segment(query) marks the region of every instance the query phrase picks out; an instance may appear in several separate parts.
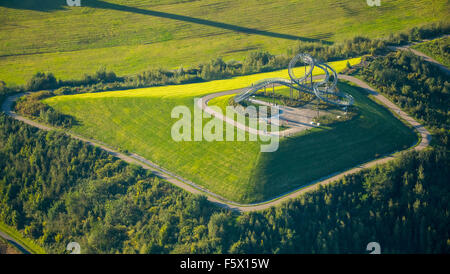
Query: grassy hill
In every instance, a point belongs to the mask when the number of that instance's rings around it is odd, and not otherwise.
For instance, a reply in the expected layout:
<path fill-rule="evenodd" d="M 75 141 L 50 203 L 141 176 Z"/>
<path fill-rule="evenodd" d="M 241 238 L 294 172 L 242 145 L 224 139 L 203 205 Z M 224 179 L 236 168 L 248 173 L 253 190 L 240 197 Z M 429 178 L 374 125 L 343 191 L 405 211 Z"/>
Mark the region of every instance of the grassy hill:
<path fill-rule="evenodd" d="M 260 142 L 174 142 L 171 137 L 171 127 L 176 120 L 169 117 L 174 106 L 184 105 L 193 110 L 193 99 L 209 93 L 224 91 L 243 87 L 259 79 L 278 76 L 287 78 L 287 71 L 279 71 L 201 83 L 130 90 L 51 97 L 43 101 L 59 111 L 76 117 L 80 124 L 72 128 L 75 132 L 139 154 L 164 167 L 231 200 L 245 203 L 262 201 L 309 183 L 313 180 L 350 167 L 386 153 L 402 149 L 413 144 L 416 139 L 415 134 L 398 120 L 386 109 L 370 100 L 362 90 L 343 84 L 339 86 L 354 96 L 360 114 L 357 118 L 333 127 L 326 127 L 305 132 L 295 137 L 283 140 L 278 151 L 274 153 L 260 153 Z M 338 71 L 344 69 L 347 60 L 330 64 Z M 351 59 L 350 64 L 358 63 L 360 59 Z M 297 68 L 298 76 L 305 70 Z"/>
<path fill-rule="evenodd" d="M 213 0 L 164 0 L 155 1 L 133 0 L 82 0 L 82 7 L 68 7 L 65 0 L 18 1 L 0 0 L 0 79 L 10 84 L 22 84 L 38 71 L 52 71 L 59 79 L 79 79 L 86 73 L 93 73 L 102 65 L 120 75 L 128 75 L 145 70 L 152 66 L 162 66 L 173 67 L 203 62 L 219 56 L 225 59 L 242 59 L 248 51 L 263 49 L 276 53 L 283 53 L 298 41 L 317 41 L 338 42 L 356 35 L 376 37 L 435 21 L 445 20 L 449 14 L 448 0 L 420 1 L 398 0 L 382 0 L 381 7 L 369 7 L 365 0 L 346 0 L 342 1 L 328 0 L 276 0 L 221 1 Z"/>

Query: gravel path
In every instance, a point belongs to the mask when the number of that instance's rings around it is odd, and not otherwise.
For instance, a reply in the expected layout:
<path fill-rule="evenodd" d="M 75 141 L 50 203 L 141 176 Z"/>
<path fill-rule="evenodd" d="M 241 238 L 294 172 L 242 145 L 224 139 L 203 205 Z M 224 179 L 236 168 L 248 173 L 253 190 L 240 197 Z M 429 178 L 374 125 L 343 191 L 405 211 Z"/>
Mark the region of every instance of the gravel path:
<path fill-rule="evenodd" d="M 96 140 L 88 139 L 70 132 L 65 132 L 71 137 L 100 148 L 128 163 L 136 164 L 153 171 L 155 175 L 185 190 L 195 194 L 205 194 L 208 200 L 222 207 L 231 209 L 243 212 L 248 211 L 262 210 L 279 204 L 289 199 L 297 197 L 308 191 L 315 189 L 320 185 L 324 185 L 337 180 L 349 174 L 357 172 L 364 168 L 371 167 L 388 161 L 394 158 L 392 155 L 363 164 L 338 174 L 333 174 L 310 183 L 308 186 L 289 192 L 289 193 L 262 203 L 254 204 L 239 204 L 226 199 L 194 183 L 179 176 L 136 154 L 126 154 L 119 152 Z M 339 75 L 340 79 L 349 81 L 367 90 L 373 96 L 398 116 L 418 130 L 421 136 L 421 142 L 412 149 L 420 150 L 428 146 L 431 136 L 429 132 L 419 123 L 409 116 L 394 104 L 373 89 L 361 80 L 351 76 L 345 75 Z M 16 119 L 28 124 L 44 130 L 53 130 L 56 128 L 38 123 L 15 113 L 11 109 L 13 102 L 25 94 L 22 93 L 8 97 L 2 105 L 2 110 L 8 115 Z M 238 93 L 241 89 L 206 95 L 199 106 L 206 111 L 208 101 L 213 98 Z M 215 116 L 221 118 L 219 114 Z"/>
<path fill-rule="evenodd" d="M 390 46 L 388 47 L 392 50 L 408 50 L 415 54 L 416 55 L 422 57 L 426 61 L 432 63 L 438 67 L 448 75 L 450 75 L 450 69 L 431 57 L 419 51 L 412 48 L 410 47 L 417 44 L 429 41 L 431 41 L 427 39 L 420 42 L 418 42 L 410 44 L 403 46 Z M 448 36 L 450 35 L 446 35 L 439 37 L 432 40 L 449 37 Z"/>

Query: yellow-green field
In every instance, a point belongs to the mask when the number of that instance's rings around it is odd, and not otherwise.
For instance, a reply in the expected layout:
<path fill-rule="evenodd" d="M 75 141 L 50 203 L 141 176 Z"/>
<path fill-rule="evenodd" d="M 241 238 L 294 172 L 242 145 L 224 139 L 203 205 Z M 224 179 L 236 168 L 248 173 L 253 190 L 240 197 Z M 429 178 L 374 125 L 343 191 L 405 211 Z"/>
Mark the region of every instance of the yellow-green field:
<path fill-rule="evenodd" d="M 114 71 L 119 75 L 129 75 L 157 66 L 170 67 L 187 66 L 220 57 L 226 60 L 234 59 L 241 60 L 251 51 L 259 49 L 268 50 L 274 54 L 285 53 L 287 49 L 295 45 L 297 40 L 304 41 L 325 40 L 329 42 L 339 42 L 357 35 L 378 37 L 428 23 L 447 19 L 449 6 L 447 0 L 420 1 L 398 0 L 382 0 L 381 7 L 369 7 L 365 0 L 346 0 L 342 1 L 328 0 L 265 0 L 227 1 L 207 0 L 163 0 L 155 1 L 133 0 L 82 0 L 82 7 L 68 7 L 65 0 L 24 0 L 18 1 L 0 0 L 0 79 L 10 84 L 23 84 L 37 71 L 52 72 L 60 79 L 79 79 L 85 74 L 92 74 L 102 66 Z"/>
<path fill-rule="evenodd" d="M 120 91 L 62 96 L 48 98 L 44 102 L 61 112 L 74 116 L 80 124 L 72 128 L 76 133 L 99 140 L 116 147 L 136 153 L 232 201 L 247 203 L 264 201 L 291 190 L 334 172 L 340 171 L 383 154 L 410 146 L 417 139 L 415 134 L 394 117 L 388 110 L 370 100 L 364 91 L 342 83 L 340 87 L 354 96 L 360 115 L 351 121 L 342 123 L 336 126 L 311 130 L 293 138 L 283 139 L 277 152 L 271 153 L 260 153 L 260 142 L 205 142 L 174 142 L 171 137 L 171 127 L 178 119 L 171 119 L 171 111 L 175 106 L 184 105 L 193 110 L 193 99 L 211 93 L 244 87 L 257 80 L 270 77 L 287 77 L 287 72 L 283 70 L 274 72 L 201 83 Z M 345 66 L 347 60 L 330 64 L 339 71 Z M 351 59 L 350 64 L 358 63 L 360 59 Z M 301 76 L 303 68 L 298 68 L 297 73 Z"/>

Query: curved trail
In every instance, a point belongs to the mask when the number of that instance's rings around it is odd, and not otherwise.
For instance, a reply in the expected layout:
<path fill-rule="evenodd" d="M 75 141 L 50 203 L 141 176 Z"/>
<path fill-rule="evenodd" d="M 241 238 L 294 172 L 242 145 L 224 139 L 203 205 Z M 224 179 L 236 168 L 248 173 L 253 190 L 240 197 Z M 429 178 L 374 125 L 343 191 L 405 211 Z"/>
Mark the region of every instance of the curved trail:
<path fill-rule="evenodd" d="M 317 180 L 305 186 L 273 199 L 257 204 L 241 204 L 230 201 L 212 192 L 165 169 L 136 154 L 127 155 L 117 151 L 96 140 L 91 140 L 77 135 L 70 132 L 65 133 L 71 137 L 77 139 L 102 149 L 114 156 L 121 159 L 126 162 L 139 165 L 146 169 L 152 170 L 155 175 L 185 190 L 195 194 L 204 194 L 208 200 L 222 207 L 236 210 L 241 212 L 261 210 L 277 205 L 289 199 L 297 197 L 306 192 L 315 189 L 320 185 L 324 185 L 337 180 L 349 174 L 355 173 L 363 169 L 387 162 L 396 157 L 393 154 L 386 157 L 368 162 L 338 174 L 334 174 Z M 389 109 L 416 129 L 421 136 L 421 140 L 419 144 L 410 149 L 421 150 L 428 146 L 431 136 L 429 132 L 419 123 L 382 95 L 377 92 L 361 80 L 351 76 L 339 74 L 339 78 L 351 82 L 368 91 L 374 97 L 385 105 Z M 15 113 L 11 109 L 13 102 L 25 94 L 17 94 L 7 98 L 3 104 L 2 109 L 5 113 L 13 118 L 35 127 L 45 130 L 55 130 L 56 128 L 38 123 Z M 200 106 L 208 112 L 207 101 L 215 97 L 237 93 L 243 90 L 239 89 L 211 94 L 204 97 Z"/>
<path fill-rule="evenodd" d="M 436 60 L 425 54 L 417 50 L 412 48 L 409 46 L 406 46 L 402 47 L 396 47 L 396 49 L 401 50 L 408 50 L 415 54 L 416 55 L 422 57 L 424 60 L 433 64 L 439 68 L 448 75 L 450 75 L 450 69 L 440 63 Z"/>
<path fill-rule="evenodd" d="M 423 58 L 424 60 L 433 64 L 439 68 L 448 75 L 450 75 L 450 69 L 445 66 L 438 61 L 427 55 L 415 49 L 411 48 L 414 45 L 433 40 L 449 37 L 450 35 L 443 35 L 443 36 L 432 39 L 426 39 L 422 41 L 413 43 L 407 45 L 401 46 L 389 46 L 388 48 L 395 51 L 397 50 L 410 51 L 414 54 Z"/>
<path fill-rule="evenodd" d="M 4 239 L 10 244 L 17 248 L 21 253 L 26 254 L 32 254 L 32 252 L 28 250 L 25 246 L 21 244 L 13 238 L 11 237 L 7 234 L 0 231 L 0 237 Z"/>

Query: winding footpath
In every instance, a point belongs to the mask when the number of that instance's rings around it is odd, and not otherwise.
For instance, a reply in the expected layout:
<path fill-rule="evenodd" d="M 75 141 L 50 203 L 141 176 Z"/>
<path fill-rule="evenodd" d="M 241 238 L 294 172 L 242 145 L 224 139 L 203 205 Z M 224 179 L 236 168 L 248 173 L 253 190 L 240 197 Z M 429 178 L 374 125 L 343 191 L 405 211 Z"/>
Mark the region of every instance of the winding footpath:
<path fill-rule="evenodd" d="M 288 200 L 299 196 L 306 192 L 316 189 L 321 185 L 325 185 L 336 181 L 347 175 L 358 172 L 362 169 L 372 167 L 378 164 L 383 164 L 397 157 L 394 154 L 362 164 L 343 172 L 330 175 L 312 182 L 308 185 L 292 191 L 270 200 L 261 203 L 253 204 L 241 204 L 230 201 L 198 185 L 175 174 L 136 154 L 126 154 L 119 152 L 96 140 L 88 139 L 70 132 L 64 132 L 69 136 L 102 149 L 114 156 L 128 163 L 139 165 L 145 169 L 151 170 L 158 177 L 193 194 L 202 194 L 206 196 L 208 200 L 222 207 L 241 212 L 254 211 L 266 209 L 282 203 Z M 339 79 L 345 80 L 351 82 L 364 89 L 370 94 L 379 102 L 392 111 L 396 116 L 416 129 L 420 136 L 420 143 L 406 150 L 421 150 L 427 147 L 431 139 L 431 134 L 418 122 L 385 97 L 377 92 L 366 83 L 360 79 L 347 75 L 339 74 Z M 25 94 L 22 93 L 11 96 L 6 99 L 2 105 L 2 110 L 11 117 L 25 123 L 43 130 L 57 130 L 56 128 L 33 121 L 14 112 L 11 109 L 13 102 Z M 198 104 L 203 110 L 227 122 L 235 124 L 235 121 L 231 121 L 227 118 L 209 108 L 207 104 L 209 100 L 217 97 L 239 93 L 243 89 L 238 89 L 206 95 Z M 245 130 L 259 132 L 244 126 Z"/>
<path fill-rule="evenodd" d="M 194 194 L 202 194 L 206 196 L 208 200 L 222 207 L 243 212 L 261 210 L 277 205 L 285 201 L 299 196 L 306 192 L 310 191 L 319 187 L 319 185 L 325 185 L 338 180 L 349 174 L 355 173 L 363 169 L 387 162 L 394 158 L 394 154 L 386 157 L 368 162 L 341 173 L 328 176 L 312 182 L 308 185 L 289 192 L 278 197 L 261 203 L 253 204 L 241 204 L 230 201 L 198 185 L 175 174 L 136 154 L 127 155 L 117 151 L 98 141 L 85 138 L 70 132 L 64 132 L 70 137 L 100 148 L 114 156 L 128 163 L 139 165 L 145 169 L 151 170 L 157 176 L 181 188 Z M 377 92 L 361 80 L 351 76 L 339 74 L 339 78 L 353 83 L 363 88 L 395 114 L 415 128 L 421 136 L 420 143 L 411 149 L 420 150 L 428 146 L 431 136 L 429 132 L 419 123 L 382 95 Z M 25 93 L 9 96 L 2 105 L 2 110 L 11 117 L 30 125 L 46 131 L 53 130 L 57 130 L 56 128 L 33 121 L 16 113 L 11 110 L 13 103 Z M 242 89 L 228 91 L 207 95 L 201 104 L 202 109 L 207 110 L 207 101 L 213 98 L 220 96 L 238 93 Z M 217 116 L 217 118 L 221 118 L 225 119 L 226 117 Z"/>
<path fill-rule="evenodd" d="M 213 99 L 218 97 L 240 93 L 245 89 L 236 89 L 238 90 L 233 90 L 216 93 L 207 95 L 201 98 L 196 102 L 197 106 L 210 115 L 219 119 L 242 130 L 246 131 L 252 134 L 263 136 L 273 136 L 277 134 L 280 137 L 288 137 L 308 128 L 316 127 L 317 126 L 307 124 L 303 125 L 298 124 L 294 127 L 278 132 L 269 132 L 256 129 L 240 123 L 231 118 L 226 116 L 221 113 L 214 110 L 208 106 L 208 102 Z M 289 107 L 282 107 L 278 107 L 281 111 L 288 112 Z M 264 104 L 271 105 L 270 103 L 262 102 L 260 103 Z M 317 79 L 317 76 L 312 77 Z"/>

